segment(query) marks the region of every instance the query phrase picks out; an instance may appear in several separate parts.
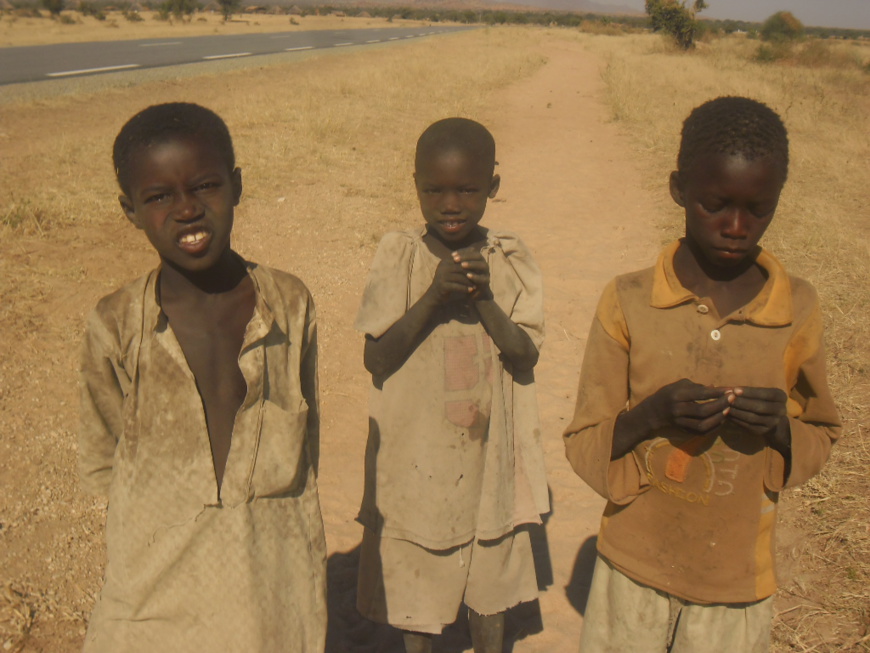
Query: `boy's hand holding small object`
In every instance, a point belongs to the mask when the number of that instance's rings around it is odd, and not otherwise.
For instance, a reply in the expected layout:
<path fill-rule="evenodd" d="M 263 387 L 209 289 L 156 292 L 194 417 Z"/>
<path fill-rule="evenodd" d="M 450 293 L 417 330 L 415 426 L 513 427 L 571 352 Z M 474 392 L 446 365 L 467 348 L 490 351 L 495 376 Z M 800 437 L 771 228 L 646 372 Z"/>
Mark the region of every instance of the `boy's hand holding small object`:
<path fill-rule="evenodd" d="M 684 378 L 661 388 L 647 399 L 651 425 L 655 428 L 671 425 L 677 426 L 688 431 L 704 434 L 716 428 L 724 422 L 732 404 L 730 389 L 705 386 Z"/>
<path fill-rule="evenodd" d="M 790 448 L 790 431 L 786 410 L 787 394 L 779 388 L 735 387 L 727 392 L 731 406 L 728 412 L 728 418 L 743 428 L 750 432 L 763 437 L 772 448 L 782 452 Z"/>
<path fill-rule="evenodd" d="M 452 253 L 453 260 L 459 264 L 470 284 L 469 293 L 472 300 L 486 300 L 491 298 L 489 266 L 479 249 L 474 247 L 469 247 Z"/>

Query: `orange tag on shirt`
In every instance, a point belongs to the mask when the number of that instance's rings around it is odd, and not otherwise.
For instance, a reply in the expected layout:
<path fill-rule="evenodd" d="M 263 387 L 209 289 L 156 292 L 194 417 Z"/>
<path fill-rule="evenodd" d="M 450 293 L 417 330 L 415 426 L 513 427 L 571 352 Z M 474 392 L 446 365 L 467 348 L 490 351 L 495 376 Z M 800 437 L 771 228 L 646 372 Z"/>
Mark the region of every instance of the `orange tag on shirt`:
<path fill-rule="evenodd" d="M 668 457 L 665 472 L 666 477 L 676 482 L 683 483 L 687 476 L 689 464 L 697 451 L 699 451 L 704 440 L 704 436 L 699 436 L 690 439 L 684 442 L 670 453 Z"/>

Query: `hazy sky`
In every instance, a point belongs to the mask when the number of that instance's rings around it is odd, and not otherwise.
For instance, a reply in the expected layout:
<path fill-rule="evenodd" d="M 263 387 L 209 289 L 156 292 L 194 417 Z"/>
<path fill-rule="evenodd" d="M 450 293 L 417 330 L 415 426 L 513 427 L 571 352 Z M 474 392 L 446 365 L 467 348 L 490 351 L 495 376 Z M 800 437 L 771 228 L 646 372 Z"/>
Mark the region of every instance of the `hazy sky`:
<path fill-rule="evenodd" d="M 707 0 L 709 7 L 701 14 L 711 18 L 734 19 L 761 22 L 778 11 L 790 11 L 806 26 L 842 27 L 860 29 L 870 29 L 870 0 Z M 629 6 L 640 11 L 644 9 L 644 0 L 596 0 L 602 4 Z M 687 0 L 686 5 L 691 4 L 691 0 Z"/>

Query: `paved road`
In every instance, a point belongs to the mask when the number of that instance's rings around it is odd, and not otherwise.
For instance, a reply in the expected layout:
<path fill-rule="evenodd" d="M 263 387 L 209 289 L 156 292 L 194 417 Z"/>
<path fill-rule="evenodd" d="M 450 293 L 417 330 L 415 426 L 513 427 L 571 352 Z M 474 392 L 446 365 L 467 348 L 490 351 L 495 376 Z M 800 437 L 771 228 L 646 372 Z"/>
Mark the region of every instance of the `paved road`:
<path fill-rule="evenodd" d="M 471 28 L 452 26 L 405 27 L 230 35 L 62 44 L 39 46 L 0 48 L 0 85 L 96 74 L 139 68 L 151 68 L 227 58 L 235 58 L 276 53 L 372 44 L 409 39 L 462 30 Z"/>

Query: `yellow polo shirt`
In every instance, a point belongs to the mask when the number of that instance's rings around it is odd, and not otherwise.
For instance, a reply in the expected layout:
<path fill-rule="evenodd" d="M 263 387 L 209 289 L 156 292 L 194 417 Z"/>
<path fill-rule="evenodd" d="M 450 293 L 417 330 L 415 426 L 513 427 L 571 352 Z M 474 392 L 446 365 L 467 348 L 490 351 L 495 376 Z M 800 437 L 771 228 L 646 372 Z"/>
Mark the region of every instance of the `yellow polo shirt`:
<path fill-rule="evenodd" d="M 759 248 L 756 261 L 769 278 L 755 299 L 729 315 L 720 316 L 710 299 L 698 297 L 681 285 L 673 268 L 673 257 L 681 243 L 677 240 L 663 251 L 654 267 L 617 277 L 604 290 L 591 328 L 582 369 L 575 414 L 565 433 L 566 454 L 576 472 L 608 501 L 602 521 L 597 550 L 616 567 L 634 580 L 690 601 L 702 603 L 740 603 L 760 600 L 774 593 L 774 529 L 778 494 L 782 489 L 802 483 L 821 470 L 840 431 L 840 420 L 826 381 L 822 319 L 815 290 L 808 282 L 790 276 L 773 256 Z M 703 385 L 777 387 L 787 392 L 792 444 L 789 470 L 781 454 L 766 446 L 764 440 L 729 421 L 702 437 L 674 427 L 661 428 L 620 459 L 610 461 L 614 424 L 619 414 L 637 405 L 662 387 L 684 377 Z"/>

